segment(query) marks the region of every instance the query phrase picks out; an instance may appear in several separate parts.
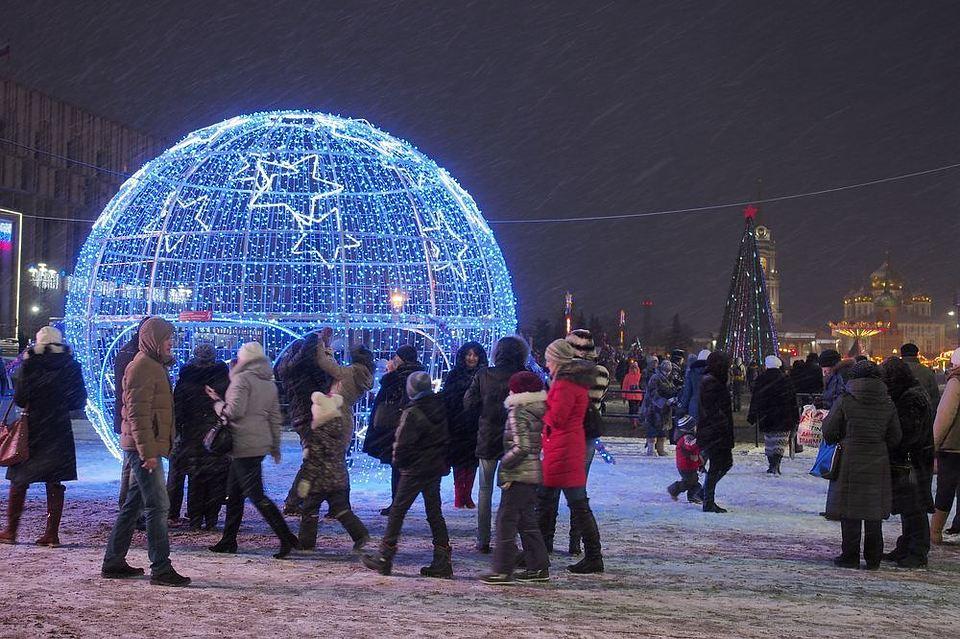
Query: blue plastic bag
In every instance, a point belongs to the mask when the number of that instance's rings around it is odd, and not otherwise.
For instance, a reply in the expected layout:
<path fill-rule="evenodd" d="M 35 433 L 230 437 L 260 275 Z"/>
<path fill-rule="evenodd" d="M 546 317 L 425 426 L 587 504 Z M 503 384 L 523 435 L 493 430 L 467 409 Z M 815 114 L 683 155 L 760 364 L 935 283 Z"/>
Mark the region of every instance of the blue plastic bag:
<path fill-rule="evenodd" d="M 837 478 L 839 471 L 841 448 L 840 444 L 831 444 L 822 442 L 816 459 L 813 466 L 809 472 L 814 476 L 829 480 L 833 480 Z"/>

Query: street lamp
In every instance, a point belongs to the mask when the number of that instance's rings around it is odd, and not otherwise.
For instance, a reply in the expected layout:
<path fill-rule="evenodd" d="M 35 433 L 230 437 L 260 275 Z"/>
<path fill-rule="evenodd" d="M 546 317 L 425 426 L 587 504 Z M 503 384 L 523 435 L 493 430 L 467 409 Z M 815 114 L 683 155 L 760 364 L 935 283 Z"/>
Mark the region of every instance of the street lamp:
<path fill-rule="evenodd" d="M 40 307 L 36 305 L 32 305 L 30 309 L 31 313 L 35 315 L 39 313 L 40 311 Z"/>

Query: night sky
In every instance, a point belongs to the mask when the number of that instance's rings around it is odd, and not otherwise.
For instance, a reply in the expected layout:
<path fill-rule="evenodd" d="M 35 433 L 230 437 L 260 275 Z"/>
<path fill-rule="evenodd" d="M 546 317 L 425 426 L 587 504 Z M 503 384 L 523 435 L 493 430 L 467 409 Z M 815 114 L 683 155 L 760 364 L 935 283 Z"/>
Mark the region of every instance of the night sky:
<path fill-rule="evenodd" d="M 153 2 L 0 2 L 0 39 L 11 42 L 11 55 L 0 59 L 0 74 L 172 141 L 195 129 L 244 112 L 282 108 L 305 108 L 367 119 L 384 130 L 409 141 L 457 177 L 491 221 L 632 213 L 742 201 L 756 197 L 759 176 L 765 197 L 818 190 L 960 162 L 960 6 L 953 2 L 505 2 Z M 565 289 L 574 292 L 578 310 L 611 318 L 623 306 L 639 326 L 639 302 L 650 296 L 663 322 L 675 312 L 701 332 L 717 331 L 743 224 L 739 207 L 620 221 L 493 226 L 514 277 L 523 326 L 561 311 Z M 778 246 L 785 326 L 816 328 L 842 313 L 841 298 L 882 262 L 886 250 L 911 287 L 931 294 L 942 317 L 960 283 L 960 168 L 923 177 L 837 194 L 761 206 L 760 221 L 770 227 Z"/>

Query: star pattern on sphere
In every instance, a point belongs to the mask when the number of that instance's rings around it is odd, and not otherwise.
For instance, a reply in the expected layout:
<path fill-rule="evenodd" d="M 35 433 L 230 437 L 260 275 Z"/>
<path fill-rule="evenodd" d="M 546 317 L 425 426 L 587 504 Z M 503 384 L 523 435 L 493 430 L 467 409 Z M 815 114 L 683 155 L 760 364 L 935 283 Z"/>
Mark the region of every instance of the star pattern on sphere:
<path fill-rule="evenodd" d="M 187 211 L 194 210 L 194 214 L 192 218 L 204 232 L 209 232 L 212 227 L 206 217 L 206 210 L 210 200 L 209 195 L 203 195 L 190 199 L 182 199 L 177 191 L 173 191 L 168 196 L 162 208 L 160 215 L 144 227 L 145 231 L 152 233 L 163 233 L 162 249 L 168 254 L 179 248 L 187 234 L 181 233 L 175 236 L 170 235 L 169 229 L 165 228 L 167 218 L 171 215 L 172 211 L 175 206 Z"/>
<path fill-rule="evenodd" d="M 443 211 L 437 210 L 430 214 L 431 219 L 429 224 L 424 224 L 420 217 L 417 217 L 421 235 L 425 239 L 431 258 L 438 261 L 433 264 L 434 273 L 449 270 L 463 281 L 467 281 L 466 268 L 464 260 L 469 251 L 469 247 L 464 241 L 460 234 L 453 228 Z M 442 259 L 445 247 L 448 254 L 446 259 Z M 451 244 L 456 244 L 456 250 L 452 249 Z"/>

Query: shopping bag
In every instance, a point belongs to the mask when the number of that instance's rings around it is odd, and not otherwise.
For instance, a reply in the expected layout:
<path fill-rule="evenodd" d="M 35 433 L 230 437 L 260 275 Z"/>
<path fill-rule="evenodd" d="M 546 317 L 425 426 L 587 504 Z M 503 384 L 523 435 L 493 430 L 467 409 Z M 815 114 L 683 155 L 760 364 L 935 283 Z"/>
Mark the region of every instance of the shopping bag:
<path fill-rule="evenodd" d="M 842 449 L 840 444 L 830 444 L 823 442 L 819 448 L 817 457 L 810 472 L 811 475 L 832 481 L 838 478 L 840 461 Z"/>
<path fill-rule="evenodd" d="M 28 440 L 28 410 L 22 410 L 17 420 L 11 424 L 7 423 L 13 404 L 11 400 L 0 424 L 0 466 L 13 466 L 21 463 L 29 459 Z"/>
<path fill-rule="evenodd" d="M 829 411 L 823 409 L 818 409 L 813 405 L 804 405 L 800 419 L 797 434 L 797 442 L 802 446 L 819 447 L 822 441 L 822 423 Z"/>

